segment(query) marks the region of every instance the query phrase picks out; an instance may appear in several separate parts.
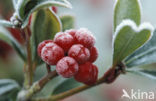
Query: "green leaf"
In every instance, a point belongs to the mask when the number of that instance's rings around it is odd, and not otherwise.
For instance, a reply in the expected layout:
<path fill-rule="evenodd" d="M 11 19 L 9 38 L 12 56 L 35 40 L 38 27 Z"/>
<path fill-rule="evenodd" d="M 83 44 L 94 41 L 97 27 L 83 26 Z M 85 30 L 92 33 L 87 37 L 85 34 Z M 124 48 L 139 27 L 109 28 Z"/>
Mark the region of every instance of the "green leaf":
<path fill-rule="evenodd" d="M 134 21 L 137 25 L 139 25 L 141 20 L 141 16 L 140 5 L 138 0 L 116 0 L 116 2 L 114 10 L 114 31 L 115 31 L 117 26 L 124 20 L 126 19 L 130 19 Z"/>
<path fill-rule="evenodd" d="M 58 94 L 69 90 L 77 87 L 81 85 L 82 84 L 76 81 L 72 78 L 71 79 L 67 79 L 56 86 L 52 93 L 52 95 Z"/>
<path fill-rule="evenodd" d="M 0 32 L 0 40 L 2 40 L 7 43 L 7 44 L 12 45 L 11 42 L 11 41 L 7 36 L 2 33 L 4 32 Z"/>
<path fill-rule="evenodd" d="M 54 6 L 59 6 L 63 7 L 72 8 L 71 4 L 66 0 L 27 0 L 29 1 L 25 0 L 27 1 L 25 5 L 24 3 L 23 6 L 20 6 L 22 7 L 18 10 L 19 12 L 20 17 L 23 22 L 22 27 L 23 29 L 28 23 L 29 18 L 32 13 L 45 7 L 53 6 L 56 5 Z"/>
<path fill-rule="evenodd" d="M 11 35 L 5 28 L 0 26 L 0 40 L 3 40 L 4 41 L 14 48 L 20 57 L 25 61 L 26 57 L 24 53 L 23 47 L 17 42 L 15 38 L 11 36 Z"/>
<path fill-rule="evenodd" d="M 60 17 L 62 23 L 63 31 L 74 28 L 75 24 L 75 20 L 74 16 L 68 15 L 64 15 Z"/>
<path fill-rule="evenodd" d="M 127 72 L 128 72 L 142 76 L 155 80 L 156 80 L 156 71 L 144 70 L 140 69 L 142 70 L 127 70 Z"/>
<path fill-rule="evenodd" d="M 14 26 L 11 22 L 4 20 L 0 20 L 0 25 L 4 26 L 5 27 L 13 27 Z"/>
<path fill-rule="evenodd" d="M 0 101 L 14 101 L 12 99 L 7 96 L 2 96 L 4 97 L 0 97 Z"/>
<path fill-rule="evenodd" d="M 42 9 L 40 10 L 33 15 L 32 20 L 32 39 L 31 37 L 33 53 L 34 57 L 33 55 L 33 60 L 39 63 L 40 61 L 40 59 L 37 54 L 37 48 L 38 44 L 44 40 L 51 39 L 53 39 L 56 33 L 62 31 L 62 25 L 59 18 L 56 16 L 54 12 L 49 10 L 50 9 Z"/>
<path fill-rule="evenodd" d="M 7 93 L 2 96 L 0 96 L 0 101 L 17 101 L 16 98 L 17 100 L 17 95 L 20 89 L 15 89 Z"/>
<path fill-rule="evenodd" d="M 151 39 L 152 40 L 150 40 L 142 47 L 136 51 L 132 54 L 124 61 L 127 67 L 132 67 L 140 65 L 144 65 L 149 64 L 156 63 L 156 30 L 155 30 Z"/>
<path fill-rule="evenodd" d="M 10 92 L 16 89 L 16 90 L 20 88 L 16 81 L 9 79 L 0 79 L 0 96 L 3 96 L 9 92 Z"/>
<path fill-rule="evenodd" d="M 116 30 L 113 42 L 114 46 L 112 47 L 114 47 L 113 60 L 113 64 L 114 66 L 117 65 L 128 56 L 134 52 L 134 51 L 140 47 L 151 38 L 152 34 L 153 28 L 150 24 L 146 23 L 141 24 L 138 28 L 135 23 L 133 21 L 129 20 L 124 20 L 117 28 L 117 30 Z"/>
<path fill-rule="evenodd" d="M 25 16 L 25 10 L 27 7 L 26 8 L 27 3 L 31 1 L 32 0 L 18 0 L 17 4 L 17 8 L 15 9 L 17 14 L 18 14 L 19 19 L 23 20 L 23 19 Z"/>

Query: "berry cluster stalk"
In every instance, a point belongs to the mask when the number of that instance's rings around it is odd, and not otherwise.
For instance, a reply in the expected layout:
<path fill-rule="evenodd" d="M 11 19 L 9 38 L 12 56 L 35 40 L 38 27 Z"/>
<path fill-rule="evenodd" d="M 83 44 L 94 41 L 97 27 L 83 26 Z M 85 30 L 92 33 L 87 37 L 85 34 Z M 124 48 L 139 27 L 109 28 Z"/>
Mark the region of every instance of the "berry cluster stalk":
<path fill-rule="evenodd" d="M 18 95 L 18 101 L 57 101 L 61 99 L 63 99 L 67 97 L 71 96 L 80 92 L 96 86 L 104 83 L 109 84 L 115 81 L 117 77 L 121 74 L 124 74 L 125 72 L 125 66 L 122 64 L 119 65 L 115 68 L 111 68 L 105 73 L 103 77 L 102 77 L 98 80 L 97 81 L 95 84 L 90 86 L 86 85 L 81 86 L 70 90 L 56 95 L 51 96 L 44 98 L 32 98 L 33 96 L 34 95 L 40 91 L 48 82 L 57 76 L 58 76 L 57 72 L 55 71 L 57 70 L 49 72 L 47 75 L 40 80 L 34 83 L 29 89 L 21 91 Z"/>
<path fill-rule="evenodd" d="M 96 86 L 104 83 L 109 84 L 115 81 L 117 77 L 121 74 L 124 74 L 125 72 L 125 66 L 124 68 L 122 64 L 122 66 L 120 65 L 119 64 L 117 68 L 110 68 L 104 75 L 104 76 L 99 79 L 96 83 L 96 84 L 90 86 L 86 85 L 81 86 L 76 88 L 74 88 L 68 91 L 55 95 L 44 98 L 32 98 L 31 101 L 57 101 L 61 99 L 63 99 L 67 97 L 71 96 L 80 92 Z M 44 78 L 45 81 L 49 80 L 47 79 L 49 78 Z M 39 85 L 42 86 L 43 86 L 43 84 Z"/>

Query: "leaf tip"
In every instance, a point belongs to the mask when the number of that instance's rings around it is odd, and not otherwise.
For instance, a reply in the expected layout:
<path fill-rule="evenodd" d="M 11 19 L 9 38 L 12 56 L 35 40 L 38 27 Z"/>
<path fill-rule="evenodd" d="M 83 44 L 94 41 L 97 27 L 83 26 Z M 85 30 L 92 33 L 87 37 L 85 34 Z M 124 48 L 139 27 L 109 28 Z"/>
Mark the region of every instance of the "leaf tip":
<path fill-rule="evenodd" d="M 124 20 L 117 26 L 114 37 L 113 39 L 114 39 L 119 31 L 125 26 L 129 26 L 134 30 L 137 32 L 142 31 L 140 30 L 146 29 L 150 31 L 152 33 L 150 33 L 152 37 L 154 29 L 154 28 L 150 23 L 146 22 L 145 22 L 141 24 L 139 25 L 141 26 L 137 26 L 135 22 L 133 20 L 129 19 L 126 19 Z"/>
<path fill-rule="evenodd" d="M 135 32 L 137 30 L 137 26 L 134 21 L 133 21 L 130 19 L 126 19 L 122 21 L 117 27 L 115 31 L 115 33 L 113 37 L 113 44 L 116 37 L 119 32 L 123 27 L 128 26 L 132 27 L 133 30 L 134 28 Z"/>
<path fill-rule="evenodd" d="M 140 30 L 145 29 L 151 30 L 150 31 L 153 36 L 153 34 L 154 28 L 151 23 L 147 22 L 143 22 L 145 23 L 142 23 L 139 27 Z"/>

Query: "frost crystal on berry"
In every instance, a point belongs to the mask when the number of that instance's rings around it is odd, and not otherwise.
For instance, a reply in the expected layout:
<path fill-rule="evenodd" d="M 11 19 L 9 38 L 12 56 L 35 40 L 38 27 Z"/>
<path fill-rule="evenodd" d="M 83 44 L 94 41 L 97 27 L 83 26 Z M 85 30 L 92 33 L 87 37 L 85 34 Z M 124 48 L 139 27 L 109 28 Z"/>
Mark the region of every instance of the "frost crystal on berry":
<path fill-rule="evenodd" d="M 78 30 L 72 29 L 64 31 L 69 34 L 75 38 L 75 35 L 77 31 Z"/>
<path fill-rule="evenodd" d="M 41 52 L 41 56 L 42 60 L 46 62 L 47 64 L 52 65 L 56 65 L 56 64 L 60 59 L 64 57 L 64 53 L 63 49 L 56 44 L 52 42 L 47 43 L 42 49 Z"/>
<path fill-rule="evenodd" d="M 96 48 L 96 46 L 95 48 L 94 46 L 90 48 L 90 57 L 89 61 L 91 62 L 95 62 L 98 56 L 98 52 Z"/>
<path fill-rule="evenodd" d="M 70 34 L 62 32 L 58 32 L 60 33 L 57 33 L 54 39 L 54 42 L 64 49 L 64 50 L 66 53 L 69 49 L 74 43 L 75 42 L 74 39 Z"/>
<path fill-rule="evenodd" d="M 97 81 L 98 77 L 98 69 L 93 63 L 92 65 L 93 71 L 91 75 L 91 79 L 85 82 L 84 83 L 88 85 L 96 84 L 94 83 Z"/>
<path fill-rule="evenodd" d="M 39 56 L 41 57 L 41 51 L 44 46 L 48 43 L 53 42 L 52 40 L 45 40 L 41 42 L 38 46 L 38 47 L 37 51 Z"/>
<path fill-rule="evenodd" d="M 98 68 L 96 66 L 89 62 L 87 62 L 84 64 L 79 65 L 79 69 L 78 73 L 74 76 L 75 80 L 78 80 L 76 81 L 82 82 L 88 85 L 91 85 L 95 83 L 98 77 Z"/>
<path fill-rule="evenodd" d="M 92 45 L 93 47 L 95 43 L 95 39 L 91 32 L 87 29 L 83 28 L 82 28 L 78 30 L 75 35 L 76 41 L 78 44 L 81 44 L 88 48 L 92 47 Z"/>
<path fill-rule="evenodd" d="M 60 60 L 58 62 L 56 66 L 56 70 L 58 74 L 62 76 L 62 77 L 69 78 L 73 76 L 77 73 L 79 68 L 78 65 L 78 64 L 73 58 L 69 57 L 65 57 Z"/>
<path fill-rule="evenodd" d="M 90 54 L 89 50 L 82 45 L 81 44 L 78 44 L 74 45 L 69 49 L 68 54 L 69 56 L 74 58 L 79 64 L 82 64 L 89 60 L 90 56 Z"/>

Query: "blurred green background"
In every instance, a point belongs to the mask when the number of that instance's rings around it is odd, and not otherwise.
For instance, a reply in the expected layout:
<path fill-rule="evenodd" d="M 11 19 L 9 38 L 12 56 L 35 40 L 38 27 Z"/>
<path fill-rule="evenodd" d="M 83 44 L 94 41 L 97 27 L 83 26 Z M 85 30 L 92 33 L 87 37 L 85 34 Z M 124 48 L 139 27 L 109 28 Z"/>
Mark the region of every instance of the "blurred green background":
<path fill-rule="evenodd" d="M 64 14 L 71 14 L 75 16 L 76 22 L 76 29 L 80 28 L 85 27 L 92 31 L 96 38 L 96 46 L 98 49 L 99 53 L 99 57 L 97 61 L 94 63 L 98 66 L 99 70 L 99 77 L 103 75 L 106 70 L 111 66 L 112 58 L 112 31 L 113 13 L 113 9 L 115 0 L 69 0 L 72 4 L 74 9 L 58 8 L 58 15 L 60 16 Z M 105 84 L 101 85 L 85 91 L 63 100 L 61 101 L 131 101 L 128 99 L 123 99 L 121 98 L 122 94 L 123 94 L 122 89 L 124 89 L 129 92 L 133 88 L 136 92 L 139 88 L 142 91 L 152 91 L 156 93 L 156 81 L 136 75 L 127 73 L 126 75 L 121 75 L 114 83 L 109 85 Z M 23 64 L 24 64 L 21 59 L 17 56 L 15 52 L 10 49 L 10 48 L 0 44 L 0 79 L 5 78 L 9 78 L 17 80 L 20 84 L 21 85 L 22 85 L 23 79 Z M 156 5 L 156 0 L 139 0 L 141 1 L 142 11 L 142 22 L 147 21 L 151 23 L 155 28 L 156 25 L 156 15 L 155 10 L 156 8 L 155 3 Z M 11 0 L 0 0 L 0 14 L 1 18 L 9 19 L 9 18 L 12 14 L 13 10 Z M 35 96 L 44 96 L 44 95 L 48 96 L 51 92 L 54 87 L 58 84 L 60 79 L 64 79 L 60 77 L 57 77 L 57 78 L 49 82 L 45 88 L 38 94 Z M 46 72 L 44 63 L 42 66 L 38 67 L 36 72 L 35 75 L 35 80 L 37 80 L 41 78 Z M 144 68 L 156 68 L 156 64 L 150 64 L 152 65 L 144 66 Z M 141 101 L 156 101 L 156 98 L 155 100 L 139 100 Z"/>

